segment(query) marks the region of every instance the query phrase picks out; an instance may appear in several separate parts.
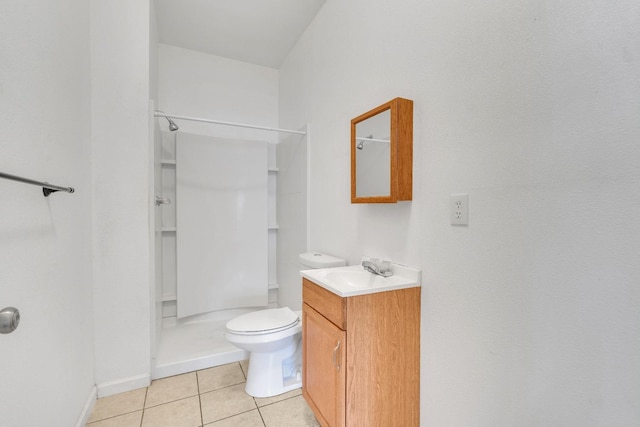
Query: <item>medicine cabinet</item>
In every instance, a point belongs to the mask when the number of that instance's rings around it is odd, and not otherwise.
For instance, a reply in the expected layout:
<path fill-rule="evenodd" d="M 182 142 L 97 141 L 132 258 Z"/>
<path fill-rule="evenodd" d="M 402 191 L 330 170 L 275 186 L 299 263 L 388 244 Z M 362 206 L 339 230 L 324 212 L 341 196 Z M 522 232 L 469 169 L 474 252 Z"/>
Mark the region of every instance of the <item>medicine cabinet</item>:
<path fill-rule="evenodd" d="M 351 203 L 393 203 L 412 200 L 413 128 L 413 100 L 396 98 L 351 120 Z"/>

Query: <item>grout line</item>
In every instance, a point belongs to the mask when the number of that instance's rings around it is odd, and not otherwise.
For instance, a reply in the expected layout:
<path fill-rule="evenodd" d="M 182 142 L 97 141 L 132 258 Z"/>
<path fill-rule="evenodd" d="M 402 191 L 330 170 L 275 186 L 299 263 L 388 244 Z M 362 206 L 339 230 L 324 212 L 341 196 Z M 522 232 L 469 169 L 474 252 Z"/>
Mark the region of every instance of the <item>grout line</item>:
<path fill-rule="evenodd" d="M 260 409 L 261 408 L 256 401 L 255 397 L 254 399 L 253 397 L 254 401 L 255 406 L 256 405 L 258 412 L 259 415 L 262 421 L 263 426 L 267 427 L 266 426 L 266 423 Z"/>
<path fill-rule="evenodd" d="M 142 427 L 144 418 L 145 412 L 146 401 L 148 396 L 149 387 L 146 387 L 145 390 L 145 396 L 143 402 L 142 411 L 142 415 L 140 421 L 140 427 Z"/>
<path fill-rule="evenodd" d="M 139 409 L 135 410 L 116 415 L 110 416 L 109 417 L 97 420 L 91 422 L 86 424 L 86 427 L 90 427 L 96 424 L 104 421 L 109 420 L 127 415 L 133 414 L 137 412 L 143 412 L 143 410 Z"/>
<path fill-rule="evenodd" d="M 198 397 L 200 396 L 199 392 L 198 394 L 188 396 L 184 396 L 176 399 L 171 400 L 151 406 L 147 408 L 144 408 L 145 410 L 148 409 L 156 408 L 161 406 L 177 402 L 188 399 L 192 399 L 194 397 Z"/>
<path fill-rule="evenodd" d="M 233 387 L 246 383 L 246 381 L 228 385 L 218 388 L 211 390 L 205 392 L 199 393 L 199 395 L 212 393 L 215 392 Z"/>
<path fill-rule="evenodd" d="M 260 406 L 258 406 L 258 409 L 265 407 L 271 406 L 285 401 L 288 400 L 294 399 L 303 396 L 300 394 L 298 395 L 297 395 L 285 398 Z M 254 400 L 255 402 L 255 397 Z M 256 404 L 257 406 L 257 401 Z"/>
<path fill-rule="evenodd" d="M 242 372 L 244 379 L 245 377 L 245 381 L 246 383 L 247 375 L 245 372 L 241 362 L 236 362 L 239 364 L 241 372 Z"/>
<path fill-rule="evenodd" d="M 211 423 L 210 424 L 219 422 L 223 420 L 227 420 L 234 417 L 257 410 L 262 420 L 263 425 L 264 426 L 266 425 L 263 419 L 262 418 L 262 416 L 259 411 L 259 408 L 255 407 L 257 408 L 241 412 L 216 420 Z"/>
<path fill-rule="evenodd" d="M 201 426 L 204 426 L 203 416 L 202 409 L 201 393 L 200 390 L 198 370 L 195 373 L 196 378 L 196 382 L 198 394 L 198 398 L 200 414 Z"/>

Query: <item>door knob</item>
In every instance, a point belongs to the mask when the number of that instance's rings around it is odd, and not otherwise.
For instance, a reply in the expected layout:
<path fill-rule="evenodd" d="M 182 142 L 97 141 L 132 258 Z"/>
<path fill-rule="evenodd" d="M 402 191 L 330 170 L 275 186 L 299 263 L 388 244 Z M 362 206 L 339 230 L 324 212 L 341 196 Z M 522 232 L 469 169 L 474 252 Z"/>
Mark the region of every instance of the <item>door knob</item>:
<path fill-rule="evenodd" d="M 6 307 L 0 311 L 0 333 L 5 334 L 11 333 L 17 328 L 20 320 L 20 314 L 18 309 L 13 307 Z"/>

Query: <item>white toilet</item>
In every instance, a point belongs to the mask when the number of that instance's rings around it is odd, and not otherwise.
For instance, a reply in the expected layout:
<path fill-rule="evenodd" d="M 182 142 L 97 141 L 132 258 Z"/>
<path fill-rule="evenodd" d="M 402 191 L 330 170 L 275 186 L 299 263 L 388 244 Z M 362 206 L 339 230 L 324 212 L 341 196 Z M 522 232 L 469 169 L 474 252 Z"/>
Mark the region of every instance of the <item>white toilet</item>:
<path fill-rule="evenodd" d="M 245 389 L 248 394 L 255 397 L 268 397 L 277 395 L 301 387 L 301 312 L 295 312 L 285 307 L 257 311 L 239 316 L 226 323 L 225 337 L 230 343 L 250 352 L 249 367 Z M 318 253 L 305 253 L 299 255 L 301 270 L 306 269 L 337 267 L 346 265 L 345 260 Z"/>

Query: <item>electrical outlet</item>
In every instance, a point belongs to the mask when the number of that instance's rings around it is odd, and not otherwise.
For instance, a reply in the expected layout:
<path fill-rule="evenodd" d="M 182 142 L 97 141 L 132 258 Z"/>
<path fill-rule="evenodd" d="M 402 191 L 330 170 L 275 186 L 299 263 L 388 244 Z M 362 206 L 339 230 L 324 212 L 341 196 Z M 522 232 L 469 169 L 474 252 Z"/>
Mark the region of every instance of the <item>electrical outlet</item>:
<path fill-rule="evenodd" d="M 469 217 L 469 205 L 468 194 L 452 194 L 450 197 L 450 209 L 451 225 L 468 225 Z"/>

